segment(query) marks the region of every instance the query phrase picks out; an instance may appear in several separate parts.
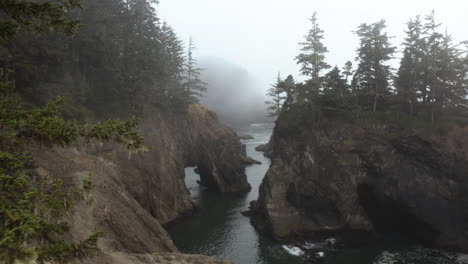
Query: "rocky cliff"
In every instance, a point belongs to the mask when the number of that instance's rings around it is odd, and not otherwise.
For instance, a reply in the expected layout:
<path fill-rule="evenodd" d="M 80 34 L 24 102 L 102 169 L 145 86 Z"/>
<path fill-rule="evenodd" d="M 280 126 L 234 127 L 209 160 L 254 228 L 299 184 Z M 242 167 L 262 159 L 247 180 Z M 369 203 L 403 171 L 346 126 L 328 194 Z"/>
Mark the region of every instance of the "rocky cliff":
<path fill-rule="evenodd" d="M 419 131 L 405 131 L 381 122 L 366 122 L 325 119 L 318 121 L 304 113 L 300 115 L 283 115 L 277 120 L 272 141 L 272 164 L 261 185 L 258 201 L 254 205 L 254 224 L 258 227 L 265 229 L 279 240 L 300 234 L 354 230 L 403 233 L 429 246 L 445 247 L 468 251 L 468 173 L 466 129 L 455 128 L 445 136 L 428 136 Z"/>
<path fill-rule="evenodd" d="M 38 147 L 33 150 L 38 173 L 62 178 L 65 182 L 79 184 L 84 177 L 91 176 L 95 187 L 88 198 L 78 204 L 68 218 L 73 227 L 69 235 L 76 239 L 82 239 L 98 231 L 106 231 L 106 236 L 100 240 L 100 247 L 104 250 L 99 256 L 84 263 L 223 263 L 225 262 L 202 256 L 187 256 L 178 253 L 169 236 L 162 226 L 180 217 L 191 213 L 193 207 L 189 192 L 184 183 L 184 167 L 197 166 L 199 171 L 202 184 L 211 189 L 222 192 L 245 192 L 251 190 L 244 171 L 247 160 L 245 146 L 240 143 L 235 132 L 219 123 L 215 114 L 196 104 L 189 106 L 187 112 L 173 113 L 147 113 L 142 123 L 145 136 L 145 145 L 153 147 L 152 151 L 130 155 L 125 149 L 113 144 L 99 144 L 91 142 L 85 142 L 72 148 L 50 150 Z"/>

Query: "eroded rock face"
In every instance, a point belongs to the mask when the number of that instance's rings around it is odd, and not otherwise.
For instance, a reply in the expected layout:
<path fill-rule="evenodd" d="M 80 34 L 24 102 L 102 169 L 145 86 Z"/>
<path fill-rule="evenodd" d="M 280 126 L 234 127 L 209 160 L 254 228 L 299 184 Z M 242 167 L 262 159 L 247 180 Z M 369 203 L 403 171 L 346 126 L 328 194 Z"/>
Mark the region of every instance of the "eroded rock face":
<path fill-rule="evenodd" d="M 98 231 L 106 231 L 106 236 L 100 240 L 100 246 L 103 250 L 103 254 L 84 263 L 104 263 L 109 260 L 109 256 L 121 255 L 133 261 L 124 263 L 201 263 L 202 256 L 191 259 L 187 256 L 173 257 L 179 255 L 169 236 L 162 226 L 180 217 L 192 213 L 193 207 L 189 192 L 184 182 L 184 168 L 190 166 L 198 166 L 202 184 L 217 191 L 224 192 L 243 192 L 251 190 L 245 175 L 245 146 L 241 144 L 235 132 L 219 123 L 215 114 L 198 105 L 191 105 L 187 112 L 175 113 L 147 113 L 142 123 L 145 136 L 145 144 L 154 148 L 150 151 L 131 155 L 122 147 L 114 144 L 101 144 L 90 142 L 83 142 L 71 148 L 51 150 L 39 147 L 32 148 L 39 174 L 62 178 L 67 183 L 79 185 L 84 177 L 91 176 L 95 186 L 90 197 L 91 203 L 82 200 L 69 215 L 68 221 L 73 228 L 69 235 L 74 239 L 83 239 Z M 162 257 L 153 253 L 176 253 L 171 257 L 167 255 Z M 175 261 L 164 262 L 166 257 L 171 258 Z M 224 263 L 214 260 L 203 263 Z"/>
<path fill-rule="evenodd" d="M 173 113 L 164 113 L 158 112 L 146 113 L 142 124 L 145 137 L 145 144 L 153 148 L 149 152 L 133 154 L 130 159 L 128 152 L 120 146 L 113 144 L 87 146 L 79 150 L 114 162 L 122 175 L 121 180 L 129 193 L 133 197 L 153 216 L 163 225 L 168 223 L 185 214 L 190 214 L 193 208 L 190 198 L 190 194 L 185 185 L 184 180 L 185 175 L 184 168 L 198 166 L 201 184 L 216 191 L 225 192 L 245 192 L 250 190 L 245 173 L 245 163 L 247 159 L 244 145 L 240 143 L 235 132 L 221 124 L 214 113 L 197 104 L 189 105 L 187 112 Z"/>
<path fill-rule="evenodd" d="M 129 160 L 127 151 L 115 151 L 118 147 L 112 146 L 107 153 L 113 157 L 109 159 L 118 161 L 119 167 L 123 174 L 133 176 L 123 178 L 126 187 L 133 197 L 146 209 L 163 224 L 169 223 L 181 215 L 190 213 L 193 209 L 189 194 L 184 183 L 185 172 L 183 168 L 198 166 L 201 184 L 216 191 L 225 192 L 246 192 L 250 190 L 245 173 L 245 166 L 244 162 L 247 158 L 244 145 L 240 143 L 235 132 L 221 124 L 214 113 L 197 104 L 189 105 L 187 113 L 147 113 L 143 125 L 143 131 L 145 135 L 145 144 L 154 148 L 152 151 L 136 155 Z"/>
<path fill-rule="evenodd" d="M 280 118 L 277 122 L 273 137 L 273 155 L 272 164 L 261 185 L 259 199 L 254 208 L 256 212 L 253 223 L 268 230 L 277 238 L 282 239 L 299 233 L 350 230 L 402 232 L 428 245 L 468 250 L 468 164 L 465 153 L 446 147 L 450 145 L 457 146 L 464 142 L 455 142 L 458 138 L 431 138 L 417 134 L 402 133 L 385 125 L 361 125 L 329 120 L 314 124 L 303 122 L 292 123 Z"/>
<path fill-rule="evenodd" d="M 94 186 L 88 198 L 75 205 L 66 220 L 73 227 L 68 236 L 73 240 L 82 240 L 99 231 L 105 231 L 106 235 L 99 240 L 99 247 L 105 252 L 129 252 L 137 254 L 142 254 L 152 252 L 178 252 L 169 236 L 158 220 L 151 215 L 128 191 L 122 180 L 123 177 L 131 177 L 130 175 L 122 174 L 117 164 L 110 160 L 81 152 L 76 149 L 60 149 L 48 150 L 38 148 L 34 154 L 36 164 L 40 166 L 38 170 L 39 175 L 59 177 L 66 183 L 79 186 L 84 178 L 92 177 Z M 100 263 L 90 261 L 87 263 Z"/>

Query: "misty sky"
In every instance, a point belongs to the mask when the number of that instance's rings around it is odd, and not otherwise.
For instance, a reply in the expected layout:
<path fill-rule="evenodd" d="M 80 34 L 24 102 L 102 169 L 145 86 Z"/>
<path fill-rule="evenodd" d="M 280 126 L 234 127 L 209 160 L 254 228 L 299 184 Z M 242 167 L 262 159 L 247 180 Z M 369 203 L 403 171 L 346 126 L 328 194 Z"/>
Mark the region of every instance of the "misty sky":
<path fill-rule="evenodd" d="M 278 70 L 284 75 L 291 74 L 295 77 L 299 76 L 299 66 L 293 61 L 299 50 L 299 44 L 310 27 L 309 17 L 317 10 L 320 25 L 325 31 L 325 45 L 330 49 L 326 59 L 329 64 L 341 66 L 348 60 L 354 61 L 358 40 L 352 32 L 362 22 L 370 23 L 382 19 L 387 20 L 388 32 L 395 37 L 392 42 L 399 45 L 402 40 L 405 23 L 409 18 L 420 14 L 424 15 L 435 9 L 438 20 L 444 23 L 457 42 L 468 39 L 468 0 L 329 0 L 315 1 L 311 0 L 169 0 L 160 0 L 159 9 L 159 16 L 170 23 L 182 39 L 187 42 L 190 35 L 194 38 L 197 48 L 197 56 L 202 57 L 209 56 L 220 57 L 246 68 L 261 84 L 259 89 L 267 90 L 269 84 L 273 83 Z"/>

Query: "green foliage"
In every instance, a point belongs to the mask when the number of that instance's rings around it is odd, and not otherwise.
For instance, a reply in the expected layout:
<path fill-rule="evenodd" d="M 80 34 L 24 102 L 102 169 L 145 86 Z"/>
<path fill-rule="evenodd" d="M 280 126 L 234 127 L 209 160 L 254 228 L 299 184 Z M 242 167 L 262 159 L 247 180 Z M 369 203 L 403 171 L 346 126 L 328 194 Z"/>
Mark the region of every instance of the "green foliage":
<path fill-rule="evenodd" d="M 441 24 L 436 22 L 434 10 L 422 20 L 418 16 L 407 23 L 406 37 L 403 44 L 403 54 L 398 71 L 395 75 L 389 63 L 397 49 L 390 42 L 391 38 L 385 33 L 386 25 L 384 20 L 369 24 L 361 24 L 356 32 L 360 42 L 357 52 L 357 69 L 353 71 L 353 65 L 349 60 L 342 69 L 335 67 L 323 76 L 318 74 L 323 67 L 314 67 L 310 60 L 308 71 L 304 72 L 304 64 L 301 69 L 305 75 L 309 75 L 316 70 L 311 79 L 293 85 L 292 100 L 282 110 L 282 115 L 289 118 L 301 111 L 308 112 L 311 120 L 318 121 L 323 117 L 337 118 L 354 121 L 359 120 L 365 123 L 377 122 L 390 124 L 407 129 L 424 129 L 432 132 L 443 133 L 443 128 L 456 124 L 468 124 L 468 102 L 468 46 L 466 41 L 456 45 L 448 33 L 442 34 L 439 30 Z M 314 58 L 316 63 L 323 62 L 326 49 L 320 41 L 323 37 L 323 30 L 318 27 L 316 16 L 312 17 L 313 27 L 307 39 L 310 46 L 305 46 L 300 51 L 312 51 L 309 55 L 302 53 L 301 59 Z M 351 85 L 348 79 L 352 77 Z"/>
<path fill-rule="evenodd" d="M 124 145 L 131 150 L 143 150 L 143 136 L 136 131 L 138 124 L 138 118 L 127 122 L 113 120 L 102 123 L 82 125 L 73 120 L 66 120 L 60 116 L 65 99 L 61 97 L 43 107 L 36 109 L 26 110 L 21 107 L 18 97 L 12 95 L 13 82 L 2 82 L 0 94 L 0 147 L 0 202 L 0 260 L 4 263 L 12 263 L 17 259 L 36 259 L 41 263 L 48 261 L 54 263 L 63 263 L 76 258 L 80 259 L 91 255 L 97 250 L 96 243 L 97 239 L 103 233 L 97 233 L 86 240 L 76 243 L 62 239 L 62 235 L 69 230 L 69 226 L 60 220 L 73 205 L 75 201 L 80 199 L 93 188 L 91 179 L 85 179 L 81 189 L 71 186 L 65 186 L 63 182 L 53 178 L 35 173 L 31 155 L 27 152 L 27 148 L 34 142 L 50 147 L 57 146 L 65 147 L 75 142 L 80 138 L 84 138 L 88 140 L 115 141 Z"/>
<path fill-rule="evenodd" d="M 195 48 L 192 38 L 190 38 L 188 50 L 188 53 L 185 74 L 185 79 L 183 85 L 185 89 L 187 99 L 191 102 L 198 102 L 198 97 L 202 96 L 203 93 L 207 91 L 206 83 L 202 82 L 199 77 L 201 73 L 202 69 L 197 67 L 197 62 L 193 55 Z"/>
<path fill-rule="evenodd" d="M 70 35 L 74 34 L 80 25 L 80 19 L 68 19 L 68 11 L 80 7 L 80 3 L 79 0 L 61 0 L 41 2 L 34 1 L 14 0 L 2 0 L 0 3 L 0 8 L 6 15 L 7 19 L 0 21 L 0 40 L 11 40 L 18 32 L 22 28 L 41 34 L 50 31 L 58 31 Z"/>
<path fill-rule="evenodd" d="M 141 116 L 147 108 L 170 109 L 185 109 L 188 104 L 195 101 L 205 92 L 206 86 L 198 79 L 200 70 L 197 66 L 193 54 L 193 44 L 190 49 L 190 57 L 186 52 L 183 43 L 172 28 L 158 17 L 156 1 L 144 0 L 82 0 L 78 9 L 65 8 L 68 21 L 82 20 L 80 30 L 74 32 L 73 38 L 66 38 L 60 35 L 45 32 L 40 36 L 32 36 L 28 34 L 20 34 L 13 40 L 0 46 L 0 65 L 12 70 L 10 74 L 15 79 L 18 93 L 30 104 L 36 106 L 42 105 L 52 100 L 58 95 L 69 98 L 65 111 L 66 116 L 85 120 L 93 119 L 101 120 L 120 117 L 127 118 L 132 115 Z M 46 1 L 60 5 L 60 1 Z"/>
<path fill-rule="evenodd" d="M 81 259 L 94 255 L 98 251 L 97 239 L 105 234 L 99 232 L 82 241 L 70 241 L 63 237 L 70 228 L 62 219 L 78 200 L 86 199 L 93 186 L 91 178 L 85 178 L 80 189 L 70 183 L 65 183 L 58 178 L 36 173 L 32 155 L 27 151 L 32 146 L 38 144 L 48 147 L 67 147 L 81 138 L 88 140 L 115 141 L 126 146 L 131 151 L 143 150 L 143 135 L 137 132 L 138 119 L 134 118 L 128 122 L 120 121 L 110 121 L 94 124 L 81 124 L 74 120 L 68 120 L 61 117 L 66 99 L 61 96 L 39 108 L 25 107 L 23 102 L 16 93 L 16 85 L 24 80 L 14 81 L 10 76 L 17 71 L 0 69 L 0 222 L 0 262 L 8 264 L 18 261 L 36 261 L 40 263 L 67 263 L 72 260 Z M 11 39 L 21 27 L 40 33 L 55 30 L 70 34 L 78 27 L 78 21 L 65 18 L 70 10 L 79 6 L 78 0 L 70 0 L 36 2 L 8 0 L 0 2 L 0 8 L 10 19 L 0 22 L 0 39 L 5 41 Z M 9 47 L 6 41 L 2 48 Z"/>
<path fill-rule="evenodd" d="M 348 86 L 339 69 L 336 65 L 332 70 L 325 75 L 323 79 L 323 94 L 326 96 L 336 98 L 336 100 L 338 100 L 342 99 L 350 93 L 349 89 L 348 91 Z"/>
<path fill-rule="evenodd" d="M 85 240 L 78 243 L 72 243 L 64 240 L 55 242 L 55 243 L 47 247 L 39 249 L 38 258 L 38 263 L 43 263 L 47 261 L 52 263 L 63 264 L 68 263 L 73 260 L 80 259 L 84 259 L 92 256 L 99 251 L 97 246 L 97 242 L 99 238 L 104 236 L 106 234 L 103 232 L 99 232 L 94 234 Z"/>
<path fill-rule="evenodd" d="M 283 106 L 283 108 L 287 109 L 296 101 L 297 101 L 298 96 L 297 87 L 296 83 L 292 75 L 288 75 L 285 80 L 281 83 L 282 88 L 286 94 L 285 99 Z"/>
<path fill-rule="evenodd" d="M 267 92 L 267 96 L 271 97 L 271 101 L 266 101 L 265 103 L 270 106 L 268 106 L 269 116 L 271 117 L 275 117 L 279 116 L 282 110 L 284 101 L 286 98 L 284 94 L 285 92 L 283 80 L 281 78 L 280 73 L 278 73 L 277 79 L 275 84 L 271 85 L 271 86 Z"/>
<path fill-rule="evenodd" d="M 320 27 L 318 23 L 317 13 L 315 11 L 310 19 L 312 27 L 309 31 L 308 35 L 305 36 L 305 41 L 299 44 L 302 46 L 300 54 L 296 58 L 297 63 L 301 65 L 301 73 L 306 76 L 310 76 L 314 80 L 318 80 L 320 76 L 320 71 L 330 68 L 330 65 L 325 62 L 325 55 L 328 51 L 327 47 L 325 47 L 322 41 L 324 37 L 323 35 L 324 31 Z"/>
<path fill-rule="evenodd" d="M 391 71 L 390 67 L 387 63 L 392 57 L 396 49 L 390 44 L 390 39 L 385 31 L 386 25 L 386 21 L 382 20 L 372 24 L 364 23 L 360 25 L 356 33 L 360 40 L 360 45 L 356 59 L 359 63 L 353 79 L 353 88 L 354 92 L 365 99 L 368 108 L 375 112 L 377 111 L 379 101 L 386 97 L 390 94 L 390 87 Z"/>

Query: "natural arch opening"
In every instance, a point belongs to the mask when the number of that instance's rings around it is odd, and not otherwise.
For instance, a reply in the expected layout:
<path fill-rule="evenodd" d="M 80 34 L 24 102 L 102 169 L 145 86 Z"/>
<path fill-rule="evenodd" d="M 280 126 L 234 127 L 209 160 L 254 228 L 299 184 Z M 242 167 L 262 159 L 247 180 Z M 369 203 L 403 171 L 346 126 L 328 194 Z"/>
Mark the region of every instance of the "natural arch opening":
<path fill-rule="evenodd" d="M 195 166 L 191 166 L 189 167 L 185 167 L 184 172 L 185 173 L 184 177 L 184 181 L 186 186 L 190 193 L 191 198 L 193 199 L 193 196 L 197 194 L 200 190 L 200 186 L 199 184 L 200 178 L 198 174 L 196 173 L 197 167 Z"/>

